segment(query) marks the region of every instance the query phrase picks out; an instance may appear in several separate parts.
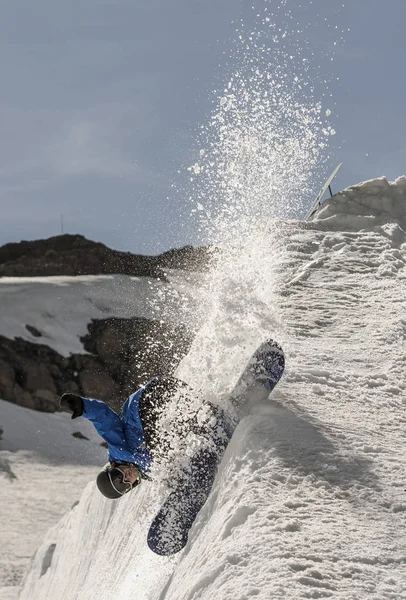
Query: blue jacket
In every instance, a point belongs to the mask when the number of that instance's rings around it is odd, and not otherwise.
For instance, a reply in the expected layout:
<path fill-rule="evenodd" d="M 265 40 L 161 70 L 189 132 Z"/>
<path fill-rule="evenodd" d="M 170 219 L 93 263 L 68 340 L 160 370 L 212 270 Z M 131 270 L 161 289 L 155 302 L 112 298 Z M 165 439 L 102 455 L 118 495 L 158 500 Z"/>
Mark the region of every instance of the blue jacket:
<path fill-rule="evenodd" d="M 82 415 L 93 423 L 98 433 L 108 445 L 108 460 L 116 462 L 129 462 L 137 464 L 142 473 L 147 471 L 151 463 L 151 456 L 145 445 L 143 429 L 139 414 L 139 400 L 148 384 L 141 388 L 127 398 L 122 408 L 121 417 L 102 401 L 87 398 L 83 398 L 84 406 L 84 411 Z"/>

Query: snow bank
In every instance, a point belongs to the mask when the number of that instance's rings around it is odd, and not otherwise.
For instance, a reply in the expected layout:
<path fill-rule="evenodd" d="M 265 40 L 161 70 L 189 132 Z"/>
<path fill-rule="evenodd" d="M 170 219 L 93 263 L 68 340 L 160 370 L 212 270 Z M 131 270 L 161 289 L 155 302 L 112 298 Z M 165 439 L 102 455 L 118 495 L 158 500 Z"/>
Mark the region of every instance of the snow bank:
<path fill-rule="evenodd" d="M 324 204 L 310 223 L 284 222 L 261 224 L 213 275 L 212 306 L 191 350 L 178 370 L 189 381 L 205 382 L 208 395 L 221 401 L 257 342 L 271 335 L 283 343 L 288 365 L 283 379 L 267 403 L 257 406 L 241 422 L 224 457 L 210 497 L 194 524 L 186 550 L 171 558 L 156 557 L 148 549 L 144 540 L 148 525 L 160 501 L 160 491 L 152 483 L 116 503 L 104 500 L 90 484 L 80 502 L 47 536 L 35 555 L 20 600 L 108 600 L 112 598 L 148 600 L 276 599 L 285 598 L 399 599 L 406 596 L 406 557 L 404 541 L 406 507 L 404 477 L 406 470 L 405 405 L 406 383 L 406 302 L 404 283 L 406 273 L 405 216 L 405 177 L 393 183 L 380 179 L 347 189 Z"/>
<path fill-rule="evenodd" d="M 0 503 L 1 509 L 0 524 L 2 542 L 0 553 L 0 599 L 5 600 L 16 600 L 23 576 L 29 563 L 30 558 L 50 526 L 54 525 L 79 498 L 87 483 L 95 478 L 101 462 L 106 459 L 106 450 L 100 446 L 101 439 L 87 421 L 72 421 L 67 413 L 52 414 L 40 413 L 0 400 L 0 422 L 3 432 L 0 442 Z M 73 437 L 72 433 L 78 432 L 89 439 Z M 52 559 L 48 552 L 48 560 Z"/>
<path fill-rule="evenodd" d="M 324 202 L 318 211 L 313 215 L 312 220 L 319 224 L 323 220 L 328 228 L 347 229 L 353 231 L 365 229 L 371 229 L 378 226 L 394 224 L 398 226 L 398 229 L 406 230 L 406 176 L 401 176 L 391 183 L 384 177 L 379 178 L 352 186 L 336 194 L 330 199 Z"/>
<path fill-rule="evenodd" d="M 0 425 L 3 430 L 2 438 L 0 442 L 0 451 L 16 452 L 22 450 L 33 453 L 41 460 L 58 464 L 62 463 L 96 465 L 106 458 L 106 449 L 100 446 L 102 440 L 98 435 L 91 423 L 85 420 L 72 420 L 68 413 L 57 413 L 51 414 L 39 412 L 18 406 L 0 399 Z M 84 437 L 73 437 L 74 433 Z"/>
<path fill-rule="evenodd" d="M 171 284 L 143 277 L 138 278 L 122 275 L 34 277 L 30 278 L 0 277 L 0 334 L 9 338 L 20 337 L 34 343 L 44 343 L 63 355 L 74 353 L 83 353 L 83 346 L 79 338 L 87 333 L 87 324 L 93 319 L 101 319 L 111 317 L 129 318 L 134 316 L 180 323 L 190 320 L 190 310 L 195 314 L 198 300 L 196 290 L 196 279 L 194 275 L 175 271 L 170 272 Z M 42 337 L 37 338 L 25 328 L 27 324 L 42 332 Z"/>

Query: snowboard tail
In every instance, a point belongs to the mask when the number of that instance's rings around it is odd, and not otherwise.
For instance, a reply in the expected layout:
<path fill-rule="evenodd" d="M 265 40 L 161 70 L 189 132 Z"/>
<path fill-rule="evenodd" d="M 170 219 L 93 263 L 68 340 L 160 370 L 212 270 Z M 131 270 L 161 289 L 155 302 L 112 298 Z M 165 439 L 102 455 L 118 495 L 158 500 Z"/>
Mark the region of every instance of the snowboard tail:
<path fill-rule="evenodd" d="M 165 556 L 175 554 L 184 548 L 188 540 L 189 531 L 198 513 L 205 503 L 209 495 L 216 475 L 219 457 L 216 452 L 205 451 L 200 453 L 192 459 L 190 468 L 180 484 L 170 494 L 153 521 L 150 527 L 147 538 L 148 546 L 154 553 Z"/>

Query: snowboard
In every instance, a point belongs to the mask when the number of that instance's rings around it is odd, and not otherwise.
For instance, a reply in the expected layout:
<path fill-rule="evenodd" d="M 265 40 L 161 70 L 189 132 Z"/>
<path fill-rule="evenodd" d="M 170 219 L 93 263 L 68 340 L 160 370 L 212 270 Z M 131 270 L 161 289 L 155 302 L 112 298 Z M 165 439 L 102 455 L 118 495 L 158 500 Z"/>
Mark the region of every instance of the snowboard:
<path fill-rule="evenodd" d="M 235 413 L 232 417 L 219 407 L 211 406 L 213 417 L 210 422 L 210 426 L 206 433 L 207 442 L 190 460 L 188 466 L 180 476 L 175 488 L 171 492 L 155 517 L 149 529 L 147 540 L 149 548 L 158 555 L 169 556 L 182 550 L 187 544 L 189 532 L 199 512 L 205 503 L 210 493 L 220 461 L 242 414 L 242 409 L 246 401 L 254 391 L 257 401 L 266 398 L 281 378 L 286 364 L 282 348 L 274 340 L 268 340 L 261 345 L 252 356 L 229 397 Z"/>

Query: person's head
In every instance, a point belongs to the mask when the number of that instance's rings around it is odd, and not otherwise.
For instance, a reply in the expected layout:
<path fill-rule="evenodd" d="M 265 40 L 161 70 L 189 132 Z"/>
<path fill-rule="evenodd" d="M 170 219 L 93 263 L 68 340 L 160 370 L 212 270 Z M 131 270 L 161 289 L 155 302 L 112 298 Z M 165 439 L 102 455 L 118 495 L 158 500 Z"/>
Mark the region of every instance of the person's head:
<path fill-rule="evenodd" d="M 97 477 L 96 481 L 99 491 L 106 497 L 110 499 L 115 499 L 119 498 L 130 491 L 141 482 L 141 474 L 136 464 L 121 464 L 112 462 L 107 464 Z"/>

